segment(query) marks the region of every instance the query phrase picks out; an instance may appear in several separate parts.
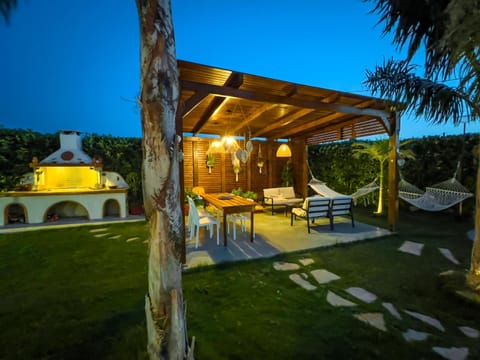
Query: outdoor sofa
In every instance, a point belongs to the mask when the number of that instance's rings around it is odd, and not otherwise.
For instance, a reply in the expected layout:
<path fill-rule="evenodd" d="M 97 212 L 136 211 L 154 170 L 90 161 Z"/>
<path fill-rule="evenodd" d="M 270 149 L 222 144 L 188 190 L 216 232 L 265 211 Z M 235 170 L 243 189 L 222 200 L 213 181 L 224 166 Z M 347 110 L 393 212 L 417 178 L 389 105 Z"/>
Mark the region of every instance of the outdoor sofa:
<path fill-rule="evenodd" d="M 263 206 L 271 206 L 272 214 L 273 215 L 275 206 L 282 206 L 287 208 L 303 203 L 304 199 L 300 197 L 296 197 L 296 195 L 293 187 L 278 187 L 274 188 L 269 188 L 263 189 Z"/>

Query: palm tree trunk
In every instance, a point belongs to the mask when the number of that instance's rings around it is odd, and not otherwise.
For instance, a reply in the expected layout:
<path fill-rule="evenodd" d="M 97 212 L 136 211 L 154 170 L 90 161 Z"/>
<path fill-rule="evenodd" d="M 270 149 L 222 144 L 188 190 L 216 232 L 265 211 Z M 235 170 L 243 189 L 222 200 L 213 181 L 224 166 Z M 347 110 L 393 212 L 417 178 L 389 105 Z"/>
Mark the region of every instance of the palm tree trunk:
<path fill-rule="evenodd" d="M 384 164 L 381 160 L 380 162 L 380 166 L 379 183 L 379 197 L 377 211 L 374 213 L 378 214 L 382 214 L 383 212 L 383 193 L 384 185 L 383 187 L 384 177 Z"/>
<path fill-rule="evenodd" d="M 471 259 L 470 269 L 469 273 L 467 277 L 468 284 L 473 288 L 479 290 L 480 286 L 480 147 L 477 150 L 478 163 L 477 161 L 477 172 L 476 193 L 475 222 L 475 236 L 472 250 Z"/>
<path fill-rule="evenodd" d="M 150 233 L 148 271 L 148 290 L 145 307 L 147 322 L 148 350 L 151 359 L 184 359 L 186 355 L 186 332 L 183 308 L 182 279 L 180 257 L 183 232 L 183 219 L 179 199 L 179 160 L 181 155 L 175 130 L 175 117 L 179 96 L 178 72 L 176 58 L 170 0 L 137 0 L 137 8 L 139 13 L 141 41 L 141 96 L 140 101 L 142 110 L 143 186 L 145 213 L 150 225 Z"/>

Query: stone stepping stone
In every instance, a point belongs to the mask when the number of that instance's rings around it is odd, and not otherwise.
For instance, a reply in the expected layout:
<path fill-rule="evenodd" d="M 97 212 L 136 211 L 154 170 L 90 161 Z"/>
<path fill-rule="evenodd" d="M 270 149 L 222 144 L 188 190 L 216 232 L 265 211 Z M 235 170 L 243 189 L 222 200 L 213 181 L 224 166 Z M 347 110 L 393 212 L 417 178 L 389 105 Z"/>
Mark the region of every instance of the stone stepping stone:
<path fill-rule="evenodd" d="M 424 245 L 423 243 L 412 242 L 410 241 L 405 241 L 402 245 L 398 250 L 403 252 L 408 253 L 415 255 L 420 256 Z"/>
<path fill-rule="evenodd" d="M 382 305 L 391 315 L 400 320 L 402 319 L 401 315 L 400 314 L 392 303 L 383 302 Z"/>
<path fill-rule="evenodd" d="M 119 234 L 117 235 L 115 235 L 108 238 L 109 239 L 117 239 L 121 237 L 121 235 Z"/>
<path fill-rule="evenodd" d="M 99 238 L 101 238 L 112 234 L 109 233 L 104 233 L 100 234 L 95 234 L 94 237 Z"/>
<path fill-rule="evenodd" d="M 382 331 L 386 332 L 387 330 L 385 323 L 384 318 L 382 313 L 363 313 L 359 314 L 355 314 L 354 317 L 362 321 L 367 324 L 376 328 Z"/>
<path fill-rule="evenodd" d="M 310 272 L 311 274 L 319 284 L 324 284 L 340 279 L 340 277 L 339 276 L 324 269 L 318 269 Z"/>
<path fill-rule="evenodd" d="M 356 287 L 351 287 L 346 290 L 346 292 L 355 297 L 367 303 L 371 303 L 377 299 L 377 296 L 370 292 L 362 288 Z"/>
<path fill-rule="evenodd" d="M 445 248 L 438 248 L 441 254 L 446 258 L 453 263 L 457 265 L 461 264 L 460 263 L 455 257 L 449 249 Z"/>
<path fill-rule="evenodd" d="M 316 286 L 312 285 L 311 283 L 304 279 L 298 274 L 290 274 L 289 277 L 292 281 L 306 290 L 311 291 L 316 290 Z"/>
<path fill-rule="evenodd" d="M 467 358 L 469 353 L 469 349 L 465 347 L 460 348 L 454 347 L 449 348 L 437 347 L 432 347 L 432 350 L 441 356 L 446 359 L 453 360 L 463 360 Z"/>
<path fill-rule="evenodd" d="M 419 313 L 406 310 L 404 310 L 404 312 L 417 319 L 434 327 L 443 332 L 445 332 L 445 329 L 438 319 L 436 319 L 426 315 Z"/>
<path fill-rule="evenodd" d="M 425 341 L 431 334 L 424 332 L 420 332 L 412 329 L 408 329 L 407 331 L 402 334 L 405 340 L 409 342 L 418 341 Z"/>
<path fill-rule="evenodd" d="M 94 229 L 90 229 L 91 234 L 92 233 L 103 232 L 109 229 L 107 228 L 98 228 Z"/>
<path fill-rule="evenodd" d="M 132 237 L 126 240 L 127 244 L 129 242 L 135 241 L 140 239 L 140 237 Z"/>
<path fill-rule="evenodd" d="M 358 305 L 328 290 L 326 299 L 329 304 L 336 307 L 351 307 L 356 306 Z"/>
<path fill-rule="evenodd" d="M 303 266 L 307 266 L 313 264 L 314 262 L 314 260 L 310 258 L 302 258 L 304 259 L 300 259 L 299 261 Z"/>
<path fill-rule="evenodd" d="M 479 330 L 466 326 L 460 326 L 459 329 L 462 333 L 468 337 L 473 338 L 479 338 L 480 334 Z"/>
<path fill-rule="evenodd" d="M 288 271 L 297 270 L 301 267 L 299 265 L 294 263 L 280 262 L 274 262 L 273 266 L 275 270 L 282 271 Z"/>

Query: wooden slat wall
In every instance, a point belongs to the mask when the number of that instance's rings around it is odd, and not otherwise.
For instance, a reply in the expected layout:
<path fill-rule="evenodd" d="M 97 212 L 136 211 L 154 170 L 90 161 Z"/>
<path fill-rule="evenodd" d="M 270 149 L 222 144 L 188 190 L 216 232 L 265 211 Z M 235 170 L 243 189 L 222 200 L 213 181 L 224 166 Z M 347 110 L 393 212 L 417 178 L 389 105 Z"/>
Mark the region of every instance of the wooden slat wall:
<path fill-rule="evenodd" d="M 229 192 L 240 187 L 244 191 L 250 190 L 256 192 L 260 200 L 263 196 L 263 188 L 282 186 L 281 179 L 282 168 L 289 159 L 285 158 L 276 158 L 275 154 L 279 144 L 274 142 L 267 142 L 253 141 L 253 150 L 246 164 L 241 162 L 241 170 L 236 183 L 230 154 L 215 154 L 215 163 L 210 174 L 206 165 L 206 155 L 211 139 L 185 137 L 183 141 L 184 153 L 184 188 L 191 188 L 202 185 L 207 193 Z M 305 154 L 296 154 L 297 151 L 305 152 L 304 142 L 291 148 L 294 153 L 292 157 L 295 192 L 299 194 L 305 193 L 305 183 L 303 179 L 305 172 L 304 165 Z M 261 143 L 262 155 L 265 162 L 261 175 L 257 164 L 259 145 Z M 239 142 L 239 146 L 244 146 L 243 142 Z"/>
<path fill-rule="evenodd" d="M 301 139 L 293 141 L 290 145 L 292 152 L 293 174 L 294 178 L 294 182 L 296 193 L 302 197 L 308 197 L 308 179 L 307 156 L 307 148 L 306 141 Z"/>
<path fill-rule="evenodd" d="M 250 188 L 254 191 L 262 193 L 262 190 L 269 187 L 268 178 L 268 165 L 269 161 L 267 158 L 267 148 L 264 142 L 261 143 L 262 153 L 262 157 L 264 161 L 264 165 L 262 169 L 262 174 L 259 173 L 259 169 L 257 165 L 259 146 L 259 142 L 254 142 L 254 148 L 250 156 L 249 164 L 250 178 Z"/>
<path fill-rule="evenodd" d="M 184 141 L 183 144 L 184 159 L 183 163 L 184 169 L 184 188 L 189 188 L 189 189 L 193 188 L 193 155 L 192 157 L 193 142 L 191 141 Z"/>

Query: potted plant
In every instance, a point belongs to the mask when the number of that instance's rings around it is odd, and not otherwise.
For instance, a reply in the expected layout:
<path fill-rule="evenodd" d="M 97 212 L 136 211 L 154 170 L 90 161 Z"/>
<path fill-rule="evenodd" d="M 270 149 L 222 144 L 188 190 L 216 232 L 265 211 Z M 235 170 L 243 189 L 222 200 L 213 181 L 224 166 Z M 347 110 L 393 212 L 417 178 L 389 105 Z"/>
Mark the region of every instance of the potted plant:
<path fill-rule="evenodd" d="M 185 188 L 184 191 L 184 206 L 185 214 L 188 214 L 189 210 L 189 206 L 188 197 L 192 198 L 193 200 L 197 196 L 192 190 L 191 188 Z"/>
<path fill-rule="evenodd" d="M 257 198 L 257 193 L 252 191 L 245 191 L 245 192 L 240 188 L 236 189 L 233 189 L 231 193 L 235 195 L 240 196 L 244 198 L 251 199 L 255 201 Z"/>
<path fill-rule="evenodd" d="M 293 184 L 293 167 L 292 163 L 289 159 L 285 164 L 282 169 L 281 176 L 282 186 L 286 187 L 294 185 Z"/>

